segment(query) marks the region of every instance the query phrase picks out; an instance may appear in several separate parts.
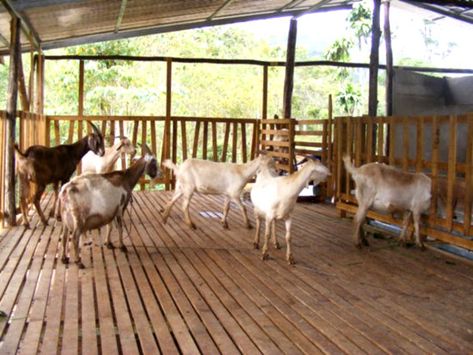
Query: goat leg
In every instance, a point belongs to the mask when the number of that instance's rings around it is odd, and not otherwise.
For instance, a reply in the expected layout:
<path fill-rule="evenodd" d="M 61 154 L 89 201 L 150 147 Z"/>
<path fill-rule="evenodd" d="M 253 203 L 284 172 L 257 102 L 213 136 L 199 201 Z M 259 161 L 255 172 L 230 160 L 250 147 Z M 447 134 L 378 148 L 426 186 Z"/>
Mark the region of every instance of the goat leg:
<path fill-rule="evenodd" d="M 268 250 L 268 243 L 270 232 L 272 221 L 272 220 L 267 217 L 265 221 L 265 227 L 264 240 L 264 244 L 262 250 L 262 260 L 266 260 L 269 259 Z"/>
<path fill-rule="evenodd" d="M 295 264 L 295 261 L 292 254 L 291 247 L 291 238 L 292 240 L 291 232 L 291 228 L 292 222 L 291 218 L 289 218 L 285 220 L 286 233 L 285 237 L 286 241 L 286 247 L 287 249 L 286 253 L 286 257 L 288 264 L 292 265 Z"/>
<path fill-rule="evenodd" d="M 280 246 L 278 240 L 277 242 L 276 229 L 276 220 L 274 220 L 273 219 L 271 228 L 272 238 L 275 249 L 280 249 Z"/>
<path fill-rule="evenodd" d="M 255 229 L 255 233 L 254 244 L 253 242 L 254 249 L 259 249 L 259 241 L 260 231 L 261 219 L 259 215 L 255 213 L 255 222 L 256 224 Z"/>
<path fill-rule="evenodd" d="M 425 247 L 422 239 L 420 235 L 419 225 L 420 219 L 420 214 L 418 211 L 414 211 L 413 214 L 414 226 L 415 230 L 416 244 L 421 250 L 425 250 Z"/>
<path fill-rule="evenodd" d="M 227 217 L 228 215 L 230 204 L 230 199 L 227 197 L 225 197 L 224 205 L 223 210 L 223 215 L 221 221 L 221 223 L 224 229 L 228 229 Z"/>

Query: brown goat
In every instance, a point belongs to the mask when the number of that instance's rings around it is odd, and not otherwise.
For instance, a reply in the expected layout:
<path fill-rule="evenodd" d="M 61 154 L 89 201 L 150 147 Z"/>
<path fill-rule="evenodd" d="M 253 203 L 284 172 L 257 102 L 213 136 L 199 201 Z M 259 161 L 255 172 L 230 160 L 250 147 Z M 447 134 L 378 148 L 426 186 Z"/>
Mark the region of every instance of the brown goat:
<path fill-rule="evenodd" d="M 88 122 L 92 127 L 94 132 L 72 144 L 59 145 L 55 147 L 49 147 L 37 145 L 29 147 L 23 154 L 15 144 L 17 167 L 17 171 L 20 178 L 20 206 L 23 216 L 23 224 L 28 227 L 29 225 L 27 214 L 29 204 L 33 203 L 43 224 L 48 225 L 47 221 L 40 207 L 40 199 L 47 185 L 52 183 L 54 188 L 54 203 L 50 215 L 54 215 L 58 216 L 59 206 L 57 206 L 59 184 L 63 185 L 68 182 L 75 170 L 77 165 L 85 154 L 90 150 L 103 157 L 104 151 L 104 141 L 102 135 L 95 125 L 90 122 Z"/>

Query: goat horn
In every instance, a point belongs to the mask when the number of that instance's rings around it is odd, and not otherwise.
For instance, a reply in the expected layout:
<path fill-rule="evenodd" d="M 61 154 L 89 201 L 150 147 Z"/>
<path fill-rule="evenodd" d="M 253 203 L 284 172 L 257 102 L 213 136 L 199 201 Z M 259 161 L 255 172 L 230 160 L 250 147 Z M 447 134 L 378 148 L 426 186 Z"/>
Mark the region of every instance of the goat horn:
<path fill-rule="evenodd" d="M 93 129 L 95 133 L 96 134 L 101 136 L 101 132 L 98 129 L 91 121 L 87 121 L 91 126 Z"/>
<path fill-rule="evenodd" d="M 152 151 L 150 149 L 147 145 L 148 144 L 144 143 L 140 146 L 142 147 L 144 153 L 146 154 L 153 155 Z"/>

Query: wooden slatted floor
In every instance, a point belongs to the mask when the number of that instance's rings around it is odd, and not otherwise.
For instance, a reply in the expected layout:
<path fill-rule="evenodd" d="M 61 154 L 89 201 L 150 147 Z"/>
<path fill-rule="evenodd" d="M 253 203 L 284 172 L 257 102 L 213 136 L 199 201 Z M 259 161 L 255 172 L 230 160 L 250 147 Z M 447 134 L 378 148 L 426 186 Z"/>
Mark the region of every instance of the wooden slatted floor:
<path fill-rule="evenodd" d="M 297 204 L 293 227 L 294 254 L 297 264 L 289 267 L 284 260 L 284 250 L 270 249 L 271 260 L 262 262 L 259 251 L 252 249 L 253 231 L 243 228 L 238 210 L 232 208 L 230 215 L 230 230 L 222 230 L 217 215 L 222 201 L 220 197 L 194 196 L 191 212 L 198 227 L 195 231 L 182 224 L 182 212 L 175 208 L 167 225 L 162 224 L 159 209 L 171 197 L 169 192 L 136 192 L 130 216 L 125 217 L 130 234 L 125 238 L 128 254 L 102 247 L 101 237 L 94 232 L 92 245 L 83 247 L 84 271 L 73 265 L 66 267 L 61 263 L 59 250 L 60 224 L 52 220 L 47 228 L 38 224 L 29 231 L 20 226 L 2 234 L 0 241 L 0 307 L 9 317 L 0 319 L 0 354 L 64 353 L 77 354 L 237 353 L 310 353 L 473 353 L 473 266 L 429 251 L 423 252 L 415 248 L 403 249 L 388 240 L 374 240 L 370 249 L 356 250 L 351 243 L 351 220 L 338 218 L 332 206 L 317 204 Z M 278 227 L 278 234 L 283 245 L 282 223 Z M 49 194 L 43 203 L 51 203 Z"/>

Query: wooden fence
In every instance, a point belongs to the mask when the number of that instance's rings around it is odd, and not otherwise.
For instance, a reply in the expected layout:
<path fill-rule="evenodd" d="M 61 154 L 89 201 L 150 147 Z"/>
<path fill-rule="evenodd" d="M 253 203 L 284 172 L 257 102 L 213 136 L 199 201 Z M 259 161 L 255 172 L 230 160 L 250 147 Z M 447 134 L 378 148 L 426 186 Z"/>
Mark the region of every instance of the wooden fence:
<path fill-rule="evenodd" d="M 473 250 L 472 229 L 471 225 L 473 173 L 472 155 L 473 151 L 473 115 L 460 115 L 462 116 L 378 117 L 344 117 L 335 119 L 335 147 L 334 158 L 336 162 L 335 176 L 337 207 L 341 212 L 356 213 L 356 200 L 352 194 L 353 182 L 343 167 L 342 156 L 347 153 L 354 159 L 356 166 L 375 161 L 399 167 L 405 171 L 424 172 L 432 178 L 432 202 L 427 224 L 421 232 L 437 239 Z M 400 225 L 402 221 L 371 211 L 368 216 L 388 223 Z M 441 195 L 445 197 L 442 202 Z"/>

